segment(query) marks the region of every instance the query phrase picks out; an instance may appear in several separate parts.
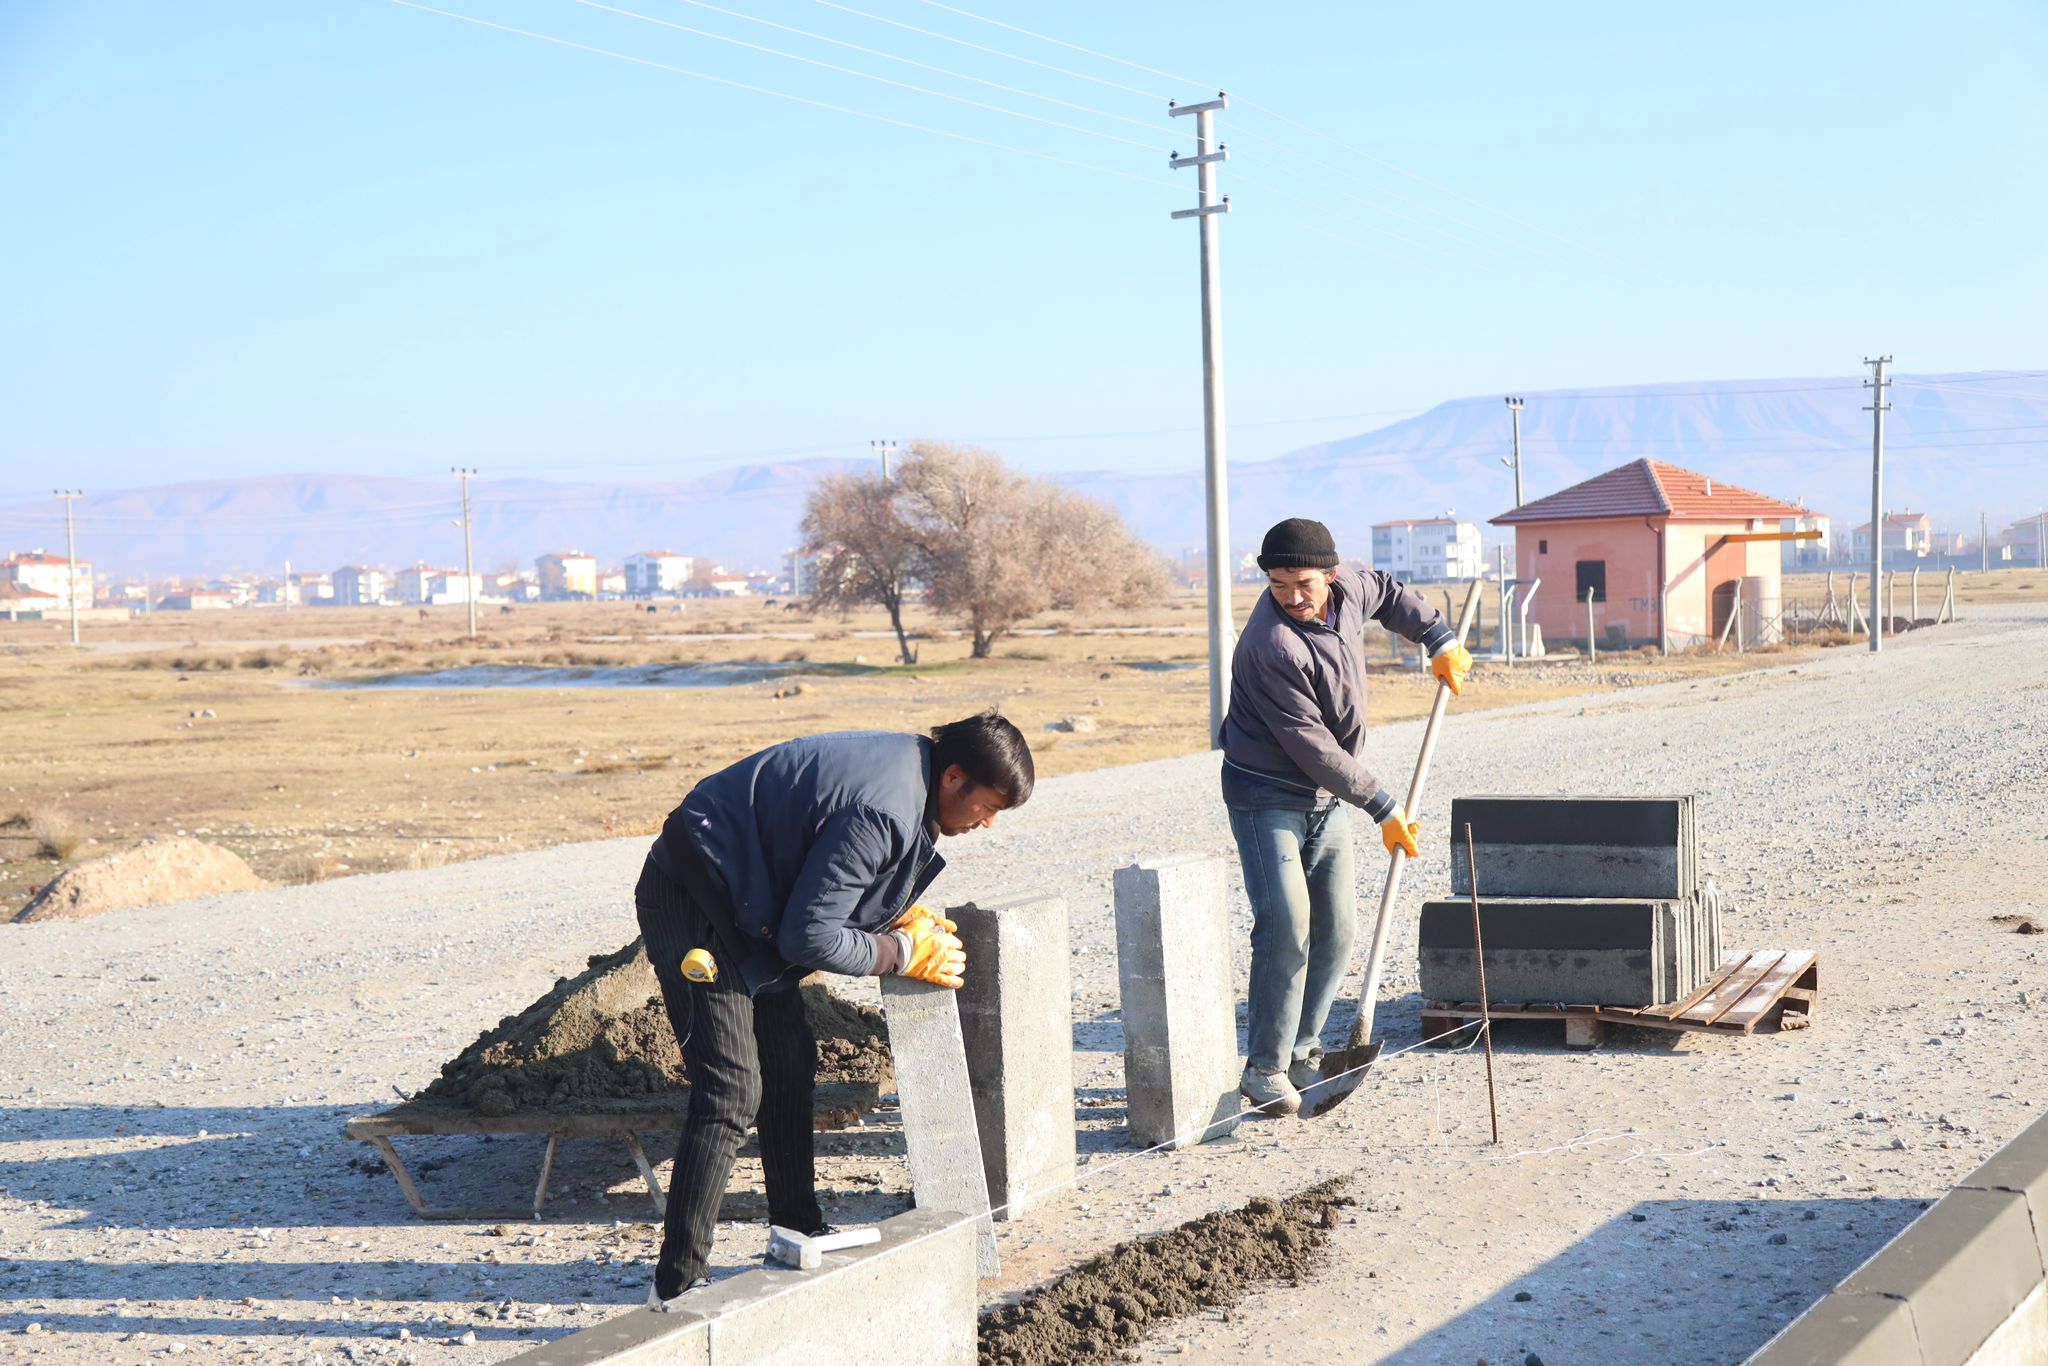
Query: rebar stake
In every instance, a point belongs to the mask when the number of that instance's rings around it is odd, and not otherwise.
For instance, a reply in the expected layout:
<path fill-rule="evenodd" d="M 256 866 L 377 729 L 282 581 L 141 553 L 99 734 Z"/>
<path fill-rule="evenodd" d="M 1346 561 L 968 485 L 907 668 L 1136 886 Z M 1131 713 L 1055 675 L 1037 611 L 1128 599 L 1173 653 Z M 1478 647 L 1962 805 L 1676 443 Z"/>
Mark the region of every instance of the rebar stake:
<path fill-rule="evenodd" d="M 1490 1008 L 1484 968 L 1480 918 L 1480 903 L 1476 875 L 1473 826 L 1468 822 L 1463 826 L 1468 866 L 1468 885 L 1470 889 L 1474 934 L 1475 965 L 1477 970 L 1480 1008 L 1485 1055 L 1492 1142 L 1496 1145 L 1500 1144 L 1490 1024 Z"/>

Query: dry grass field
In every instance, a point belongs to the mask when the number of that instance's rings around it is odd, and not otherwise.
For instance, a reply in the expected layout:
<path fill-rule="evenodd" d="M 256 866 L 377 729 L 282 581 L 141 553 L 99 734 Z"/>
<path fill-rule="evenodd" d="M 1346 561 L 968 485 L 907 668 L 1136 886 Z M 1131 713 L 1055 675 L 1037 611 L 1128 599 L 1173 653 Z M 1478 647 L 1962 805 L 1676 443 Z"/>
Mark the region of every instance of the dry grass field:
<path fill-rule="evenodd" d="M 966 640 L 918 611 L 911 616 L 920 663 L 900 668 L 881 612 L 815 616 L 753 602 L 691 602 L 682 614 L 619 602 L 531 606 L 480 615 L 480 639 L 466 640 L 462 609 L 265 609 L 153 616 L 86 628 L 83 647 L 71 649 L 61 623 L 0 623 L 0 919 L 66 862 L 110 852 L 146 835 L 185 832 L 231 848 L 271 880 L 313 880 L 652 830 L 699 775 L 792 734 L 856 727 L 919 729 L 994 704 L 1030 736 L 1040 773 L 1048 776 L 1192 752 L 1206 744 L 1206 671 L 1201 598 L 1187 593 L 1139 614 L 1055 614 L 998 643 L 995 659 L 971 661 Z M 1785 654 L 1602 655 L 1597 670 L 1564 661 L 1478 670 L 1461 708 L 1483 708 L 1685 675 L 1714 674 L 1786 661 Z M 567 669 L 690 663 L 756 664 L 752 680 L 707 687 L 593 686 L 363 687 L 389 677 L 479 664 Z M 1374 648 L 1373 721 L 1414 716 L 1428 707 L 1427 677 Z M 2047 596 L 2048 576 L 2012 570 L 1964 589 L 1961 602 Z M 1072 731 L 1047 728 L 1069 716 L 1086 720 Z M 1241 621 L 1256 590 L 1245 588 L 1236 607 Z"/>

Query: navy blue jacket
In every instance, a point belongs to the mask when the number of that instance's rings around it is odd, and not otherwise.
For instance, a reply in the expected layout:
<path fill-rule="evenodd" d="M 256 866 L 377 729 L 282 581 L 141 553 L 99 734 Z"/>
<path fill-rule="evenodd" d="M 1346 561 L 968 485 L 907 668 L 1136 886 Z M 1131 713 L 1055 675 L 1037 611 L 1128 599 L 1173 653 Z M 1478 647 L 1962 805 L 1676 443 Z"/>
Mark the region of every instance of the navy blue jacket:
<path fill-rule="evenodd" d="M 886 929 L 941 871 L 945 861 L 937 854 L 932 743 L 928 738 L 892 732 L 840 732 L 799 739 L 770 747 L 702 780 L 668 818 L 659 841 L 675 863 L 674 844 L 684 840 L 725 894 L 726 906 L 704 908 L 713 917 L 727 917 L 734 940 L 745 945 L 739 970 L 750 992 L 791 981 L 812 969 L 859 976 L 873 972 L 878 954 L 873 935 Z"/>

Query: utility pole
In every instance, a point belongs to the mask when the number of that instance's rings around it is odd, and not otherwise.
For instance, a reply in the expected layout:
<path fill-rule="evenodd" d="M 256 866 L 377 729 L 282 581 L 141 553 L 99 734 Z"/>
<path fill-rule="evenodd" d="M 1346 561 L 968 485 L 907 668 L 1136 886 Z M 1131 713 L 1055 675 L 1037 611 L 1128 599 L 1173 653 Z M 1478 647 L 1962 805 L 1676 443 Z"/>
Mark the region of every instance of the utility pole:
<path fill-rule="evenodd" d="M 1229 665 L 1234 632 L 1230 596 L 1228 496 L 1222 378 L 1219 215 L 1229 212 L 1229 198 L 1217 196 L 1216 164 L 1228 159 L 1227 148 L 1214 140 L 1214 114 L 1227 106 L 1227 96 L 1221 91 L 1214 100 L 1183 106 L 1169 101 L 1169 117 L 1196 116 L 1196 155 L 1184 158 L 1175 153 L 1168 162 L 1171 169 L 1198 167 L 1198 203 L 1194 208 L 1172 212 L 1172 219 L 1198 219 L 1204 398 L 1210 708 L 1209 731 L 1212 747 L 1220 744 L 1219 733 L 1229 701 Z"/>
<path fill-rule="evenodd" d="M 465 600 L 467 605 L 468 637 L 474 639 L 477 634 L 477 608 L 478 584 L 473 571 L 473 552 L 471 506 L 468 483 L 477 473 L 474 468 L 455 467 L 450 470 L 461 481 L 462 499 L 462 525 L 464 537 Z M 422 586 L 422 597 L 426 597 L 424 581 Z"/>
<path fill-rule="evenodd" d="M 1880 652 L 1883 629 L 1880 623 L 1883 532 L 1882 476 L 1883 462 L 1883 415 L 1891 406 L 1884 398 L 1884 391 L 1891 383 L 1884 378 L 1884 367 L 1892 361 L 1890 355 L 1877 358 L 1865 358 L 1864 364 L 1873 367 L 1874 377 L 1863 382 L 1865 388 L 1873 390 L 1873 403 L 1865 408 L 1873 413 L 1873 466 L 1870 575 L 1872 612 L 1869 627 L 1869 648 L 1872 653 Z"/>
<path fill-rule="evenodd" d="M 1988 515 L 1980 510 L 1980 573 L 1988 574 Z"/>
<path fill-rule="evenodd" d="M 890 480 L 892 456 L 900 449 L 899 443 L 893 440 L 871 440 L 870 445 L 880 460 L 882 477 L 885 483 Z"/>
<path fill-rule="evenodd" d="M 291 563 L 288 558 L 284 563 L 284 575 L 280 599 L 284 610 L 287 614 L 291 609 L 292 589 Z"/>
<path fill-rule="evenodd" d="M 54 490 L 53 494 L 65 501 L 67 533 L 67 577 L 70 624 L 70 640 L 73 645 L 79 644 L 77 559 L 75 544 L 74 501 L 83 494 L 76 490 Z"/>
<path fill-rule="evenodd" d="M 1512 457 L 1503 458 L 1502 464 L 1512 466 L 1514 477 L 1514 499 L 1516 508 L 1523 506 L 1522 474 L 1519 455 L 1519 440 L 1520 416 L 1524 406 L 1524 399 L 1511 395 L 1504 400 L 1511 413 L 1512 429 Z"/>

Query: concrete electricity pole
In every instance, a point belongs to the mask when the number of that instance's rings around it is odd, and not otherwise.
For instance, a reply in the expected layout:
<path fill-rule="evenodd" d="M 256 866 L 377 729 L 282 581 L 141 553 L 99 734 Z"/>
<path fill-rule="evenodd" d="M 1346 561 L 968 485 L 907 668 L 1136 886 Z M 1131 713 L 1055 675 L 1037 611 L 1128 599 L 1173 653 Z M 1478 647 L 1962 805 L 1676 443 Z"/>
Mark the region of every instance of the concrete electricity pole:
<path fill-rule="evenodd" d="M 462 498 L 462 522 L 464 541 L 465 598 L 467 605 L 468 637 L 474 639 L 477 634 L 477 609 L 478 585 L 473 570 L 473 553 L 471 503 L 469 493 L 469 481 L 478 473 L 472 468 L 454 467 L 450 471 L 461 480 Z M 422 597 L 427 597 L 422 583 Z"/>
<path fill-rule="evenodd" d="M 1217 198 L 1215 165 L 1228 159 L 1227 148 L 1214 141 L 1214 112 L 1227 107 L 1227 96 L 1221 91 L 1215 100 L 1184 106 L 1169 102 L 1169 117 L 1196 116 L 1196 155 L 1185 158 L 1172 155 L 1169 168 L 1198 167 L 1198 203 L 1194 208 L 1172 212 L 1172 219 L 1197 218 L 1199 228 L 1207 512 L 1207 559 L 1210 706 L 1209 735 L 1214 747 L 1228 706 L 1230 657 L 1234 634 L 1230 598 L 1228 496 L 1223 405 L 1219 238 L 1218 216 L 1229 211 L 1228 196 Z"/>
<path fill-rule="evenodd" d="M 893 440 L 870 440 L 871 449 L 879 456 L 883 480 L 887 482 L 891 477 L 891 465 L 892 457 L 900 448 L 899 443 Z"/>
<path fill-rule="evenodd" d="M 1521 397 L 1511 396 L 1504 399 L 1511 413 L 1512 427 L 1512 455 L 1502 460 L 1502 464 L 1511 466 L 1514 474 L 1514 498 L 1516 509 L 1523 505 L 1522 475 L 1519 456 L 1519 418 L 1525 402 Z"/>
<path fill-rule="evenodd" d="M 1988 573 L 1988 515 L 1980 510 L 1980 573 Z"/>
<path fill-rule="evenodd" d="M 1883 415 L 1891 405 L 1884 400 L 1884 391 L 1891 383 L 1884 378 L 1884 367 L 1892 361 L 1890 356 L 1866 358 L 1864 363 L 1873 367 L 1874 377 L 1864 381 L 1864 387 L 1873 390 L 1873 403 L 1865 409 L 1873 412 L 1873 476 L 1872 495 L 1870 593 L 1872 608 L 1869 635 L 1869 650 L 1874 653 L 1880 651 L 1883 629 L 1880 620 L 1883 609 L 1880 604 L 1883 538 L 1882 473 L 1883 465 Z"/>
<path fill-rule="evenodd" d="M 73 645 L 79 644 L 77 561 L 75 543 L 74 508 L 75 500 L 82 495 L 78 490 L 56 490 L 52 493 L 65 501 L 67 532 L 67 577 L 70 624 L 70 640 Z"/>

